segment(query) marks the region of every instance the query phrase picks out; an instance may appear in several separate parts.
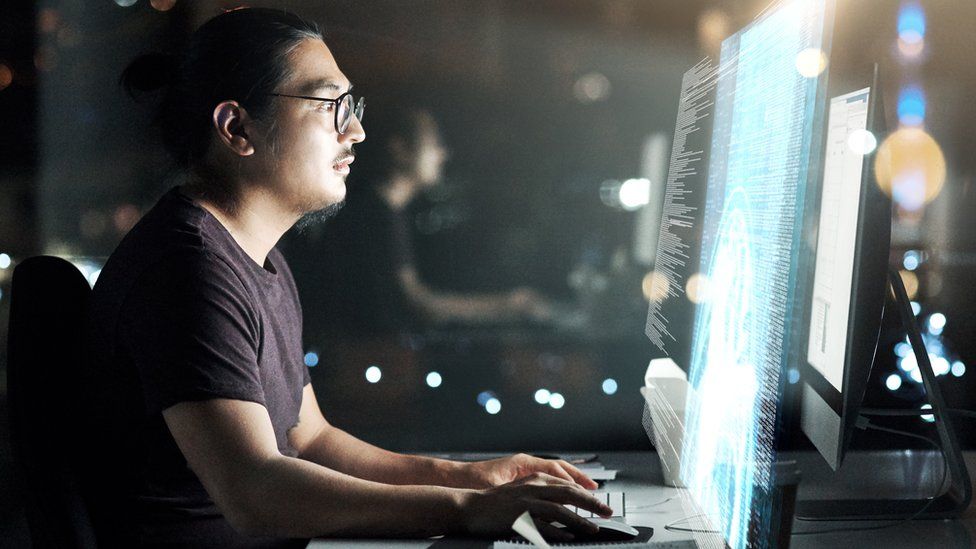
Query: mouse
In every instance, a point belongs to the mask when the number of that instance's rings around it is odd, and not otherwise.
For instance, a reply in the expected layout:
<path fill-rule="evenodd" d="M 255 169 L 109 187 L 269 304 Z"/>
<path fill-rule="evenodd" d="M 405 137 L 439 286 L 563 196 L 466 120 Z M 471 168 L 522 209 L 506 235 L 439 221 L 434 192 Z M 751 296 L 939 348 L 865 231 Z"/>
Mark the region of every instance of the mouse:
<path fill-rule="evenodd" d="M 574 542 L 592 542 L 627 541 L 639 536 L 639 531 L 633 527 L 622 522 L 615 520 L 595 517 L 586 519 L 597 526 L 599 529 L 598 533 L 589 534 L 574 532 L 575 537 Z"/>

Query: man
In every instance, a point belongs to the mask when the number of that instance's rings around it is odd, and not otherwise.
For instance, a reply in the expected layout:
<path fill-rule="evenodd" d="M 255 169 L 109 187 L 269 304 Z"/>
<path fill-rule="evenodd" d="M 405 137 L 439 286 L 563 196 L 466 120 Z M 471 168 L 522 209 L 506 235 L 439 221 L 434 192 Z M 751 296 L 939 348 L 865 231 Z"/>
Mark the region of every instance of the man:
<path fill-rule="evenodd" d="M 200 27 L 182 57 L 151 55 L 135 60 L 122 77 L 128 89 L 162 91 L 157 121 L 167 148 L 187 174 L 187 184 L 173 189 L 132 229 L 106 264 L 94 291 L 89 322 L 89 357 L 80 409 L 82 481 L 100 544 L 107 546 L 301 546 L 312 536 L 429 536 L 448 533 L 505 536 L 517 515 L 530 510 L 544 534 L 560 541 L 570 536 L 548 523 L 558 521 L 578 532 L 596 529 L 562 506 L 569 503 L 607 516 L 612 511 L 585 491 L 596 485 L 568 463 L 518 456 L 471 464 L 396 454 L 372 446 L 330 425 L 322 415 L 302 362 L 300 305 L 288 266 L 274 244 L 297 221 L 336 209 L 346 195 L 344 181 L 354 157 L 352 147 L 366 136 L 359 119 L 363 107 L 348 94 L 352 87 L 313 24 L 276 10 L 242 9 L 221 14 Z"/>

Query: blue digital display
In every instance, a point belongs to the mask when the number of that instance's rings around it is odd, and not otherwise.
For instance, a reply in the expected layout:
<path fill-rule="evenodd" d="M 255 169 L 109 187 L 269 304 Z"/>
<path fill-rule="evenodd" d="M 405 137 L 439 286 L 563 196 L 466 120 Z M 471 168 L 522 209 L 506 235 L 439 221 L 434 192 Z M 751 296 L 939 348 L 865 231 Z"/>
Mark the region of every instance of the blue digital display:
<path fill-rule="evenodd" d="M 809 69 L 809 60 L 826 60 L 829 48 L 824 36 L 825 0 L 795 0 L 776 3 L 746 28 L 723 42 L 718 75 L 704 217 L 700 271 L 708 281 L 708 297 L 698 305 L 691 345 L 688 394 L 681 476 L 700 512 L 732 548 L 767 547 L 765 538 L 753 534 L 764 529 L 770 515 L 769 501 L 780 384 L 788 356 L 790 315 L 797 272 L 811 149 L 823 112 L 818 100 L 824 83 L 822 68 Z"/>

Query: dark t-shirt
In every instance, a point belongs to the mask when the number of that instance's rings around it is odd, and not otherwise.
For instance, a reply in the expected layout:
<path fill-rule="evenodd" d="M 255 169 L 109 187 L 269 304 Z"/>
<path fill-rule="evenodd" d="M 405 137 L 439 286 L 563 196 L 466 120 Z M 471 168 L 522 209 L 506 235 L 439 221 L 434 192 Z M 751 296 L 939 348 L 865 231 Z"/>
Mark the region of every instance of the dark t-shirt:
<path fill-rule="evenodd" d="M 281 253 L 272 249 L 263 268 L 253 261 L 215 217 L 174 188 L 132 229 L 106 263 L 94 289 L 88 323 L 88 348 L 81 410 L 88 447 L 82 448 L 83 480 L 100 543 L 110 546 L 303 547 L 308 541 L 245 537 L 233 530 L 186 463 L 160 412 L 177 403 L 218 398 L 236 399 L 260 403 L 268 410 L 281 454 L 295 456 L 286 432 L 297 423 L 304 386 L 310 382 L 301 347 L 302 315 L 293 277 Z"/>

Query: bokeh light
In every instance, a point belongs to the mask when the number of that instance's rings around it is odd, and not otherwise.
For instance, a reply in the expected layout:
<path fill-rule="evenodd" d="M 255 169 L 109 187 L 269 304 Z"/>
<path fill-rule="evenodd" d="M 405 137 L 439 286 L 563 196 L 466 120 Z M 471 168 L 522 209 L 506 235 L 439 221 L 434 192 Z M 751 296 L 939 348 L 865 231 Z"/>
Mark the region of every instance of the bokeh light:
<path fill-rule="evenodd" d="M 114 0 L 117 5 L 121 7 L 130 7 L 137 3 L 139 1 L 137 0 Z"/>
<path fill-rule="evenodd" d="M 38 30 L 42 33 L 48 34 L 56 31 L 60 22 L 60 13 L 54 8 L 47 7 L 40 10 L 37 20 L 38 24 Z"/>
<path fill-rule="evenodd" d="M 798 53 L 795 62 L 796 70 L 803 76 L 807 78 L 814 78 L 821 74 L 826 69 L 828 62 L 826 54 L 820 48 L 808 48 Z"/>
<path fill-rule="evenodd" d="M 603 74 L 596 72 L 591 72 L 582 76 L 575 82 L 573 90 L 576 99 L 582 103 L 591 103 L 604 100 L 609 97 L 612 87 L 610 82 Z"/>
<path fill-rule="evenodd" d="M 910 41 L 901 36 L 898 37 L 897 44 L 899 52 L 905 57 L 909 59 L 919 58 L 924 51 L 925 45 L 924 38 L 917 41 Z"/>
<path fill-rule="evenodd" d="M 608 378 L 603 381 L 602 386 L 603 392 L 607 395 L 612 395 L 616 393 L 618 389 L 617 381 L 611 378 Z"/>
<path fill-rule="evenodd" d="M 903 358 L 907 356 L 912 353 L 912 349 L 909 343 L 903 342 L 899 342 L 894 348 L 895 355 L 900 358 Z"/>
<path fill-rule="evenodd" d="M 908 354 L 901 360 L 898 363 L 899 368 L 908 373 L 915 371 L 917 371 L 918 367 L 917 359 L 914 354 Z"/>
<path fill-rule="evenodd" d="M 911 379 L 917 383 L 922 383 L 922 378 L 921 371 L 920 369 L 916 367 L 915 369 L 911 370 L 911 372 L 909 372 Z"/>
<path fill-rule="evenodd" d="M 800 376 L 800 371 L 796 368 L 789 368 L 787 374 L 787 379 L 789 384 L 795 384 L 799 382 Z"/>
<path fill-rule="evenodd" d="M 484 407 L 488 401 L 490 399 L 495 397 L 494 393 L 490 391 L 483 391 L 479 393 L 476 400 L 479 405 L 480 406 Z"/>
<path fill-rule="evenodd" d="M 650 181 L 646 179 L 628 179 L 621 184 L 619 191 L 619 201 L 621 206 L 626 210 L 631 211 L 636 210 L 648 204 L 650 200 Z"/>
<path fill-rule="evenodd" d="M 663 274 L 657 271 L 652 270 L 646 274 L 642 281 L 642 291 L 646 300 L 653 302 L 658 302 L 663 300 L 667 297 L 669 289 L 669 283 L 667 277 Z"/>
<path fill-rule="evenodd" d="M 956 361 L 952 363 L 951 371 L 952 375 L 956 377 L 962 377 L 966 371 L 966 367 L 964 363 L 960 361 Z"/>
<path fill-rule="evenodd" d="M 382 373 L 380 368 L 376 365 L 372 365 L 367 368 L 365 372 L 365 377 L 369 383 L 378 383 L 382 377 Z"/>
<path fill-rule="evenodd" d="M 304 362 L 307 367 L 316 367 L 319 361 L 319 357 L 317 353 L 312 351 L 308 351 L 304 356 Z"/>
<path fill-rule="evenodd" d="M 434 388 L 439 387 L 442 383 L 442 375 L 435 371 L 427 373 L 426 379 L 426 383 L 429 387 Z"/>
<path fill-rule="evenodd" d="M 851 132 L 848 138 L 848 147 L 857 154 L 863 155 L 867 155 L 873 152 L 877 147 L 877 139 L 873 133 L 864 129 L 858 129 Z"/>
<path fill-rule="evenodd" d="M 910 59 L 918 58 L 925 49 L 925 34 L 926 24 L 924 12 L 920 5 L 913 3 L 902 5 L 898 20 L 898 36 L 897 43 L 898 49 L 903 56 Z"/>
<path fill-rule="evenodd" d="M 914 2 L 903 4 L 899 12 L 898 21 L 898 34 L 900 38 L 909 43 L 915 43 L 924 40 L 926 28 L 926 23 L 924 11 L 920 5 Z"/>
<path fill-rule="evenodd" d="M 176 0 L 150 0 L 151 6 L 158 11 L 164 12 L 169 10 L 173 8 L 176 4 Z"/>
<path fill-rule="evenodd" d="M 913 271 L 917 269 L 921 262 L 921 256 L 918 251 L 914 250 L 910 250 L 905 252 L 903 256 L 903 266 L 906 270 Z"/>
<path fill-rule="evenodd" d="M 927 132 L 920 128 L 901 128 L 887 137 L 879 148 L 875 160 L 875 171 L 879 187 L 901 207 L 909 211 L 916 211 L 935 198 L 941 192 L 946 176 L 946 162 L 940 146 Z"/>
<path fill-rule="evenodd" d="M 924 92 L 916 86 L 908 86 L 900 90 L 897 108 L 898 117 L 901 124 L 907 126 L 920 126 L 924 123 L 926 112 L 926 101 Z"/>
<path fill-rule="evenodd" d="M 545 405 L 548 404 L 551 396 L 551 392 L 544 388 L 539 388 L 534 394 L 534 398 L 535 402 L 541 405 Z"/>
<path fill-rule="evenodd" d="M 924 414 L 919 417 L 924 421 L 927 422 L 934 422 L 934 415 L 928 414 Z M 921 410 L 931 410 L 933 405 L 929 404 L 925 404 L 921 406 Z"/>
<path fill-rule="evenodd" d="M 559 393 L 552 393 L 549 402 L 549 406 L 555 409 L 561 409 L 565 404 L 565 398 Z"/>
<path fill-rule="evenodd" d="M 910 305 L 914 315 L 918 316 L 921 310 L 921 305 L 917 302 L 913 301 L 909 303 L 911 304 Z"/>
<path fill-rule="evenodd" d="M 697 33 L 700 46 L 706 52 L 712 54 L 716 53 L 720 51 L 721 43 L 731 32 L 731 23 L 730 18 L 726 12 L 717 8 L 710 8 L 703 11 L 699 17 L 697 24 Z"/>
<path fill-rule="evenodd" d="M 126 233 L 139 221 L 140 217 L 139 209 L 134 204 L 122 204 L 117 207 L 113 214 L 113 224 L 119 233 Z"/>
<path fill-rule="evenodd" d="M 886 379 L 885 384 L 888 389 L 892 391 L 897 391 L 901 387 L 902 383 L 902 378 L 897 374 L 890 374 Z"/>
<path fill-rule="evenodd" d="M 13 81 L 13 72 L 7 64 L 0 63 L 0 90 L 7 88 Z"/>
<path fill-rule="evenodd" d="M 58 54 L 54 47 L 47 45 L 43 45 L 38 48 L 34 55 L 34 64 L 37 69 L 44 72 L 50 71 L 57 67 L 58 61 Z"/>
<path fill-rule="evenodd" d="M 705 302 L 708 298 L 708 277 L 703 273 L 695 273 L 689 277 L 685 287 L 687 298 L 692 302 L 698 304 Z"/>
<path fill-rule="evenodd" d="M 498 414 L 501 409 L 501 404 L 498 399 L 493 397 L 488 399 L 484 405 L 486 412 L 492 415 Z"/>
<path fill-rule="evenodd" d="M 12 262 L 11 258 L 8 254 L 4 253 L 0 253 L 0 269 L 5 269 L 9 268 Z"/>
<path fill-rule="evenodd" d="M 902 270 L 899 273 L 905 288 L 905 290 L 909 299 L 914 299 L 918 293 L 919 285 L 918 277 L 912 271 Z"/>

